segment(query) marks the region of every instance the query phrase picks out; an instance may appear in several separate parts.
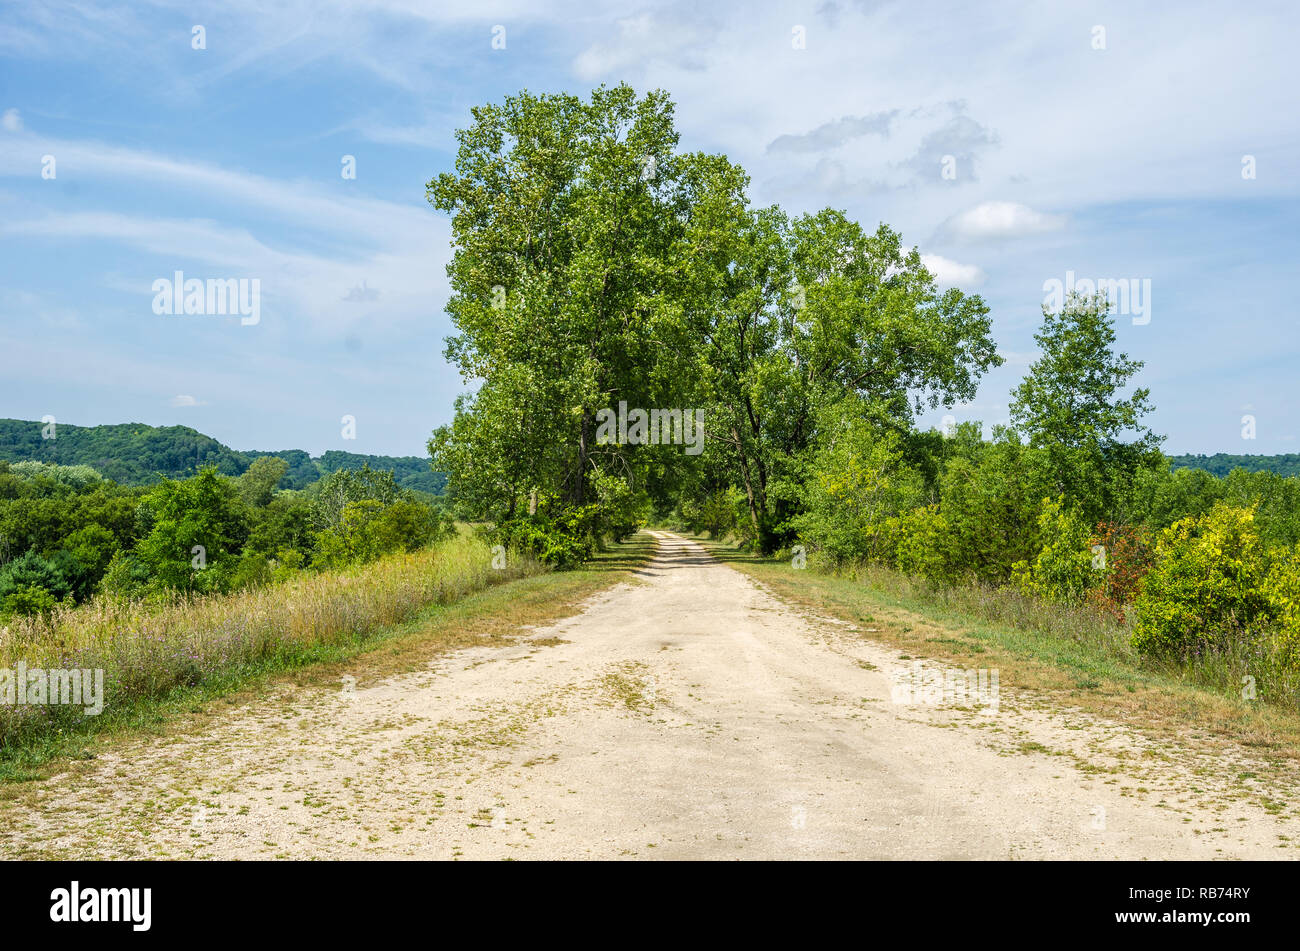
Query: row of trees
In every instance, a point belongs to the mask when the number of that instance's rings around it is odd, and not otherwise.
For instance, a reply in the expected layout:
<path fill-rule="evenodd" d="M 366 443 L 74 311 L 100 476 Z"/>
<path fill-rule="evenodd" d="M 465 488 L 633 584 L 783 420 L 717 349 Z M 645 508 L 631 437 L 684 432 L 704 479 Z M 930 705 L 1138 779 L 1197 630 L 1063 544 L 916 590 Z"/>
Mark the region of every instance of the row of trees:
<path fill-rule="evenodd" d="M 59 602 L 85 600 L 97 592 L 133 597 L 165 597 L 177 593 L 209 593 L 265 583 L 308 568 L 336 568 L 373 559 L 386 552 L 415 549 L 453 530 L 448 515 L 429 497 L 400 488 L 389 470 L 340 469 L 305 490 L 277 490 L 289 463 L 270 455 L 258 459 L 235 479 L 209 468 L 186 480 L 166 480 L 150 488 L 120 486 L 85 466 L 0 462 L 0 614 L 44 612 Z"/>
<path fill-rule="evenodd" d="M 464 516 L 488 521 L 556 563 L 578 562 L 603 535 L 621 536 L 648 519 L 674 520 L 695 530 L 732 531 L 764 554 L 801 544 L 835 564 L 875 560 L 942 583 L 1010 584 L 1046 598 L 1093 601 L 1119 614 L 1138 602 L 1136 641 L 1146 651 L 1177 654 L 1201 650 L 1239 632 L 1279 631 L 1296 614 L 1299 480 L 1242 472 L 1223 478 L 1171 467 L 1143 420 L 1151 408 L 1149 393 L 1131 384 L 1142 363 L 1118 353 L 1106 297 L 1072 297 L 1044 318 L 1037 340 L 1042 353 L 1014 394 L 1010 424 L 986 436 L 975 422 L 944 435 L 915 426 L 922 409 L 972 399 L 983 373 L 1000 364 L 981 297 L 940 289 L 917 255 L 883 224 L 872 233 L 833 209 L 797 216 L 748 204 L 745 173 L 722 156 L 678 152 L 669 99 L 620 86 L 580 97 L 519 95 L 473 111 L 473 125 L 460 133 L 455 168 L 428 183 L 429 200 L 453 217 L 449 358 L 478 389 L 458 401 L 454 421 L 434 433 L 429 448 Z M 688 456 L 680 447 L 595 439 L 595 419 L 620 404 L 643 408 L 705 409 L 704 452 Z"/>
<path fill-rule="evenodd" d="M 737 487 L 743 491 L 749 529 L 766 551 L 791 538 L 806 466 L 837 406 L 847 399 L 884 431 L 907 433 L 921 408 L 973 397 L 980 375 L 998 363 L 984 301 L 954 289 L 941 292 L 919 258 L 885 225 L 871 233 L 833 209 L 791 218 L 778 208 L 750 208 L 745 173 L 722 156 L 678 152 L 670 100 L 657 91 L 639 99 L 628 86 L 596 90 L 588 102 L 572 96 L 517 96 L 474 110 L 474 125 L 460 133 L 456 168 L 428 183 L 429 200 L 452 215 L 451 316 L 456 330 L 446 354 L 479 389 L 458 401 L 454 422 L 436 432 L 429 447 L 465 513 L 541 539 L 557 533 L 621 534 L 650 513 Z M 643 408 L 706 408 L 706 450 L 697 460 L 649 446 L 595 440 L 597 412 L 621 403 Z"/>

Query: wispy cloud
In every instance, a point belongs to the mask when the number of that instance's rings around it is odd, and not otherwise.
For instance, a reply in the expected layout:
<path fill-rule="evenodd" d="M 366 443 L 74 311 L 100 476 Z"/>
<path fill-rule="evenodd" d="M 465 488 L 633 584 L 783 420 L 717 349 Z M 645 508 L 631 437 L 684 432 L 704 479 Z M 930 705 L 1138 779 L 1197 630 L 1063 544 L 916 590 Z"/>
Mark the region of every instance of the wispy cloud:
<path fill-rule="evenodd" d="M 1060 230 L 1066 226 L 1066 216 L 1041 212 L 1019 203 L 1006 201 L 986 201 L 951 217 L 940 226 L 939 235 L 946 239 L 964 242 L 973 242 L 994 239 L 1008 239 L 1041 234 Z"/>
<path fill-rule="evenodd" d="M 821 125 L 806 133 L 782 135 L 770 142 L 765 150 L 769 153 L 816 153 L 834 149 L 853 139 L 868 135 L 888 137 L 891 125 L 900 111 L 895 109 L 862 116 L 847 116 Z"/>

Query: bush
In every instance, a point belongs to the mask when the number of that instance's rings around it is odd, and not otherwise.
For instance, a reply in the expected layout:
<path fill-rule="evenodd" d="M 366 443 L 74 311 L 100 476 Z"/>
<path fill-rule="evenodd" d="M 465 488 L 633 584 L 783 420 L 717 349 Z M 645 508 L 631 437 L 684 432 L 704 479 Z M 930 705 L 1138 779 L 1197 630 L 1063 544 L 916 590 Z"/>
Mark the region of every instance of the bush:
<path fill-rule="evenodd" d="M 922 577 L 934 583 L 952 584 L 956 581 L 960 573 L 954 557 L 950 528 L 938 505 L 930 505 L 910 510 L 892 521 L 891 532 L 895 539 L 894 558 L 898 569 L 907 574 Z"/>
<path fill-rule="evenodd" d="M 0 568 L 0 599 L 6 599 L 21 592 L 28 592 L 20 596 L 24 602 L 32 597 L 31 589 L 39 589 L 49 593 L 56 602 L 72 594 L 72 585 L 54 563 L 29 550 L 19 557 Z"/>
<path fill-rule="evenodd" d="M 1076 604 L 1083 601 L 1089 590 L 1100 584 L 1102 579 L 1092 546 L 1092 535 L 1081 514 L 1075 508 L 1067 508 L 1063 497 L 1043 499 L 1036 523 L 1041 547 L 1033 562 L 1021 561 L 1013 565 L 1013 580 L 1021 592 L 1048 600 Z"/>
<path fill-rule="evenodd" d="M 1270 619 L 1270 605 L 1262 586 L 1268 568 L 1265 553 L 1254 526 L 1254 510 L 1217 503 L 1206 515 L 1182 519 L 1163 531 L 1157 540 L 1153 565 L 1143 578 L 1135 607 L 1136 623 L 1132 643 L 1142 653 L 1154 656 L 1182 658 L 1225 650 L 1255 641 Z"/>
<path fill-rule="evenodd" d="M 636 532 L 646 524 L 650 507 L 649 500 L 644 491 L 637 491 L 626 478 L 598 473 L 593 478 L 593 486 L 599 501 L 601 517 L 601 525 L 615 541 L 621 541 Z"/>
<path fill-rule="evenodd" d="M 1294 549 L 1277 551 L 1264 583 L 1263 589 L 1276 623 L 1276 645 L 1283 662 L 1289 667 L 1295 668 L 1300 667 L 1300 543 Z"/>
<path fill-rule="evenodd" d="M 101 589 L 105 594 L 120 598 L 141 598 L 149 591 L 151 578 L 148 568 L 131 552 L 119 550 L 112 558 L 101 581 Z"/>
<path fill-rule="evenodd" d="M 893 523 L 919 499 L 921 477 L 904 463 L 899 439 L 891 433 L 878 433 L 863 419 L 851 419 L 843 423 L 814 461 L 806 489 L 807 511 L 791 521 L 810 548 L 824 550 L 836 563 L 891 560 L 894 550 Z"/>
<path fill-rule="evenodd" d="M 574 568 L 593 555 L 595 541 L 595 528 L 599 513 L 599 505 L 566 508 L 540 507 L 535 513 L 523 515 L 501 523 L 493 535 L 498 541 L 531 554 L 544 563 L 563 569 Z"/>
<path fill-rule="evenodd" d="M 1098 523 L 1092 538 L 1092 546 L 1101 546 L 1105 566 L 1102 585 L 1089 591 L 1088 598 L 1093 605 L 1123 622 L 1125 618 L 1125 609 L 1134 602 L 1139 592 L 1142 579 L 1150 567 L 1153 555 L 1148 531 L 1144 527 L 1103 521 Z"/>
<path fill-rule="evenodd" d="M 59 602 L 47 589 L 32 585 L 27 585 L 16 588 L 0 598 L 0 615 L 49 615 Z"/>

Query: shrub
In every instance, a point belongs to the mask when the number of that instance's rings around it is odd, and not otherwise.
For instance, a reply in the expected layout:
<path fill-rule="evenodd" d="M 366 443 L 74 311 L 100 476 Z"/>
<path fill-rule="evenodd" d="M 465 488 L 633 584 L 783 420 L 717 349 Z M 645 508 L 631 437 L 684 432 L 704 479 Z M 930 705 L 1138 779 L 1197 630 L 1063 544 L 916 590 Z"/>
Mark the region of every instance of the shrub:
<path fill-rule="evenodd" d="M 25 590 L 38 589 L 46 591 L 57 601 L 67 597 L 72 591 L 71 584 L 53 561 L 40 557 L 35 551 L 29 551 L 0 568 L 0 600 Z M 25 598 L 31 598 L 29 593 Z"/>
<path fill-rule="evenodd" d="M 878 432 L 862 419 L 849 419 L 834 433 L 814 461 L 806 489 L 807 512 L 791 520 L 794 527 L 811 548 L 824 550 L 836 563 L 891 560 L 894 552 L 893 529 L 896 519 L 919 499 L 921 477 L 905 463 L 897 435 Z"/>
<path fill-rule="evenodd" d="M 12 590 L 0 599 L 0 614 L 9 615 L 48 615 L 59 602 L 47 589 L 33 585 L 25 585 Z"/>
<path fill-rule="evenodd" d="M 1075 604 L 1082 602 L 1089 590 L 1100 583 L 1101 579 L 1092 547 L 1092 535 L 1081 514 L 1075 508 L 1067 508 L 1063 497 L 1043 499 L 1036 522 L 1041 548 L 1032 562 L 1022 561 L 1013 565 L 1013 581 L 1022 592 L 1049 600 Z"/>
<path fill-rule="evenodd" d="M 1181 658 L 1221 651 L 1254 641 L 1269 620 L 1270 606 L 1262 586 L 1267 568 L 1265 553 L 1255 530 L 1253 510 L 1217 503 L 1207 514 L 1182 519 L 1160 533 L 1156 545 L 1154 562 L 1141 581 L 1141 592 L 1135 604 L 1136 623 L 1133 638 L 1135 647 L 1146 655 Z"/>
<path fill-rule="evenodd" d="M 898 569 L 910 575 L 920 576 L 934 583 L 954 583 L 960 573 L 954 557 L 950 527 L 938 505 L 930 505 L 911 510 L 894 519 L 890 527 L 895 541 L 894 558 Z"/>
<path fill-rule="evenodd" d="M 1103 584 L 1088 591 L 1088 599 L 1096 607 L 1110 614 L 1122 623 L 1125 618 L 1125 610 L 1137 597 L 1142 579 L 1150 567 L 1153 555 L 1148 531 L 1141 526 L 1102 521 L 1098 523 L 1092 538 L 1092 545 L 1101 547 L 1105 566 L 1102 574 Z"/>
<path fill-rule="evenodd" d="M 636 490 L 627 478 L 598 472 L 593 478 L 593 486 L 599 501 L 601 517 L 601 525 L 615 541 L 621 541 L 637 531 L 646 524 L 649 511 L 649 500 L 644 491 Z"/>
<path fill-rule="evenodd" d="M 101 590 L 106 594 L 121 598 L 141 598 L 149 591 L 151 578 L 148 568 L 131 552 L 119 550 L 112 558 L 101 581 Z"/>
<path fill-rule="evenodd" d="M 1295 548 L 1279 550 L 1275 555 L 1263 587 L 1276 623 L 1276 646 L 1283 662 L 1290 668 L 1300 667 L 1300 543 Z"/>
<path fill-rule="evenodd" d="M 574 568 L 593 555 L 596 525 L 599 518 L 599 506 L 594 504 L 580 507 L 559 507 L 553 504 L 538 508 L 536 512 L 519 516 L 501 523 L 493 534 L 498 541 L 531 554 L 544 563 L 563 569 Z"/>

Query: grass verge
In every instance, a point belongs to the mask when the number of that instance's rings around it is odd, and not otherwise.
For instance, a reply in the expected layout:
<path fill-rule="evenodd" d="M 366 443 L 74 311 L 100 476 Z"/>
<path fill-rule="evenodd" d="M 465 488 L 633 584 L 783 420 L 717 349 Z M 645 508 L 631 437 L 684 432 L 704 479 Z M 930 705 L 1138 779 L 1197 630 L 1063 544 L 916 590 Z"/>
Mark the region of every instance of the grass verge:
<path fill-rule="evenodd" d="M 472 539 L 453 540 L 452 547 L 382 560 L 355 572 L 321 575 L 269 589 L 185 603 L 182 614 L 142 614 L 161 630 L 143 638 L 143 644 L 164 644 L 161 660 L 192 659 L 193 648 L 213 648 L 220 625 L 204 623 L 247 616 L 263 622 L 252 648 L 234 662 L 218 665 L 222 653 L 202 655 L 211 661 L 197 680 L 167 683 L 167 677 L 156 677 L 159 687 L 124 693 L 114 703 L 112 691 L 101 715 L 66 720 L 43 729 L 35 722 L 11 733 L 0 747 L 0 783 L 43 779 L 76 761 L 94 759 L 102 744 L 123 733 L 162 733 L 201 726 L 227 706 L 250 700 L 287 681 L 299 687 L 338 681 L 345 672 L 363 682 L 423 665 L 436 653 L 463 647 L 507 643 L 526 625 L 540 625 L 567 616 L 581 600 L 626 578 L 653 553 L 654 539 L 642 533 L 603 551 L 580 570 L 544 573 L 539 566 L 521 562 L 512 570 L 492 570 L 490 549 L 478 552 Z M 0 654 L 0 665 L 30 655 L 32 667 L 54 648 L 47 644 L 23 646 L 10 639 Z M 306 623 L 284 626 L 301 612 L 309 593 L 319 596 L 312 615 L 318 623 L 330 618 L 326 603 L 343 613 L 320 629 Z M 281 639 L 276 642 L 266 618 L 279 618 Z M 95 641 L 83 630 L 84 648 L 97 650 Z M 183 630 L 166 627 L 180 618 L 190 622 Z M 125 643 L 141 642 L 138 629 Z"/>
<path fill-rule="evenodd" d="M 1283 706 L 1245 700 L 1225 689 L 1193 680 L 1193 673 L 1150 667 L 1133 651 L 1121 629 L 1099 624 L 1088 612 L 1028 601 L 1015 593 L 974 589 L 936 590 L 889 569 L 872 568 L 853 578 L 795 569 L 788 561 L 764 558 L 706 538 L 693 537 L 713 555 L 755 579 L 785 601 L 849 623 L 862 635 L 900 650 L 907 656 L 941 659 L 966 668 L 999 668 L 1002 686 L 1067 707 L 1117 719 L 1159 736 L 1236 741 L 1275 761 L 1300 762 L 1300 714 Z"/>

